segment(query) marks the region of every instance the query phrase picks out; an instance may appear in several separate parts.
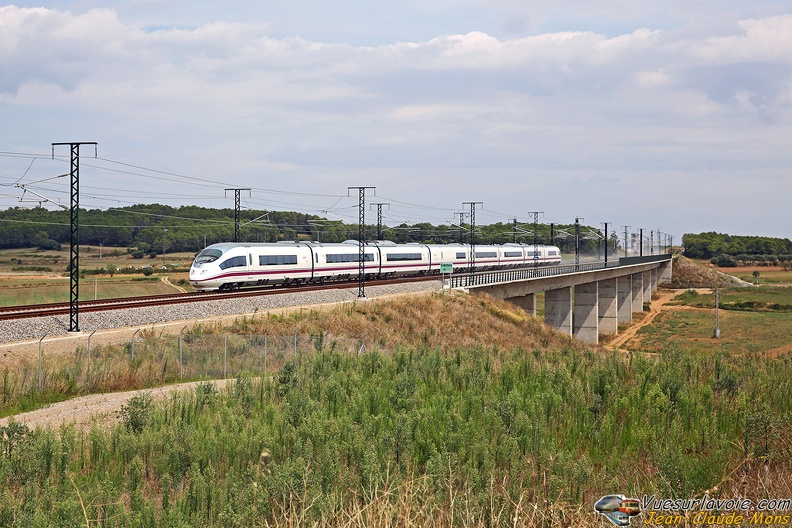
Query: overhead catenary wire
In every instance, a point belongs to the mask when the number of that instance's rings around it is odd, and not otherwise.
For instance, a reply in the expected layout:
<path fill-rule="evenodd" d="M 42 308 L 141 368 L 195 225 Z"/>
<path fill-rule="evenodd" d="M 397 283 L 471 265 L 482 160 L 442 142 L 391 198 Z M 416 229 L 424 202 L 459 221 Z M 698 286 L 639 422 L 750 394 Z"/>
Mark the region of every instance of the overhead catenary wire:
<path fill-rule="evenodd" d="M 223 187 L 238 185 L 232 182 L 150 167 L 144 164 L 91 155 L 82 157 L 84 170 L 82 188 L 85 193 L 82 207 L 101 209 L 119 208 L 123 205 L 140 205 L 142 200 L 162 200 L 166 206 L 169 201 L 186 199 L 209 206 L 212 202 L 223 203 Z M 349 199 L 346 195 L 298 191 L 250 186 L 256 196 L 245 201 L 245 206 L 253 210 L 275 211 L 279 210 L 311 215 L 323 216 L 325 211 L 335 211 L 340 221 L 353 222 L 355 218 L 338 207 L 344 200 Z M 68 194 L 66 189 L 59 189 L 36 178 L 35 173 L 40 173 L 53 158 L 49 153 L 0 151 L 0 157 L 30 160 L 12 177 L 0 175 L 0 186 L 11 187 L 20 183 L 41 194 L 51 195 L 52 203 L 58 204 L 58 198 Z M 425 222 L 437 225 L 446 223 L 451 213 L 457 212 L 459 208 L 417 203 L 380 194 L 378 197 L 391 203 L 390 211 L 382 216 L 387 223 L 414 224 Z M 171 182 L 202 191 L 180 193 L 140 190 L 138 177 L 156 181 Z M 92 185 L 92 180 L 96 177 L 97 171 L 101 171 L 130 176 L 130 189 L 118 184 L 112 187 Z M 482 207 L 478 212 L 479 216 L 498 223 L 516 215 Z M 544 222 L 564 226 L 572 226 L 574 221 L 560 221 L 543 215 Z M 55 155 L 54 162 L 59 163 L 68 163 L 68 155 Z M 316 204 L 316 199 L 332 199 L 332 204 Z M 299 198 L 295 200 L 272 200 L 271 196 Z M 15 197 L 5 194 L 0 194 L 8 200 Z"/>

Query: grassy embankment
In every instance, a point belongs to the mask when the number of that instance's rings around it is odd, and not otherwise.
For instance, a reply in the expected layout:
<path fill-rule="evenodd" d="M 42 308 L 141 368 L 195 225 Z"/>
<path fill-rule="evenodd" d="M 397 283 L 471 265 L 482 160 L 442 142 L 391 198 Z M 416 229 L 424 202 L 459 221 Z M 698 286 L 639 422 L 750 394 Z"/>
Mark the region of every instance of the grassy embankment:
<path fill-rule="evenodd" d="M 582 346 L 556 334 L 510 305 L 485 298 L 437 295 L 340 307 L 332 311 L 240 320 L 232 330 L 244 334 L 288 335 L 298 328 L 314 335 L 366 336 L 367 350 L 360 356 L 335 350 L 326 340 L 256 378 L 239 377 L 233 389 L 219 394 L 207 385 L 154 407 L 143 396 L 126 406 L 120 423 L 85 430 L 35 431 L 5 441 L 0 461 L 0 524 L 27 526 L 267 526 L 601 526 L 591 506 L 604 493 L 689 499 L 705 492 L 722 497 L 790 497 L 792 438 L 786 418 L 792 410 L 792 358 L 689 352 L 677 346 L 667 347 L 660 356 L 620 355 Z"/>

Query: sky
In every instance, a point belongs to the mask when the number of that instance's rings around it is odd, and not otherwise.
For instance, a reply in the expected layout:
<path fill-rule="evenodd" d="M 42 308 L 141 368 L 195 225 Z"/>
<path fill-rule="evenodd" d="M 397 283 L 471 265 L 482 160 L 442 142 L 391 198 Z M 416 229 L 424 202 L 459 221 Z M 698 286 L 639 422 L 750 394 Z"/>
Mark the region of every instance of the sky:
<path fill-rule="evenodd" d="M 707 231 L 792 238 L 792 0 L 600 0 L 380 0 L 207 1 L 157 0 L 84 0 L 0 5 L 0 208 L 69 205 L 69 148 L 52 142 L 98 142 L 80 149 L 80 205 L 89 209 L 121 207 L 137 203 L 234 207 L 233 188 L 241 188 L 242 208 L 298 211 L 357 223 L 358 186 L 366 186 L 366 222 L 377 222 L 372 203 L 383 203 L 383 223 L 448 223 L 477 201 L 476 224 L 529 220 L 529 212 L 541 211 L 540 222 L 572 223 L 577 216 L 587 226 L 661 230 L 679 242 L 683 234 Z"/>

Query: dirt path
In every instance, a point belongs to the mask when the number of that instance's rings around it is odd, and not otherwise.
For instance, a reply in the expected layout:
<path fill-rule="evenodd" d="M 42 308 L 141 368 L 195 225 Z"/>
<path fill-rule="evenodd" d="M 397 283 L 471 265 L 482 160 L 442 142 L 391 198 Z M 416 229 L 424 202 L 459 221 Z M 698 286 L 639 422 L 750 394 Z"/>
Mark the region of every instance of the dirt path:
<path fill-rule="evenodd" d="M 56 429 L 65 423 L 73 423 L 79 426 L 88 425 L 93 423 L 106 424 L 117 420 L 116 412 L 134 396 L 141 393 L 149 393 L 155 401 L 162 399 L 175 392 L 191 390 L 201 382 L 190 382 L 156 388 L 103 394 L 93 394 L 53 404 L 47 407 L 13 416 L 15 422 L 25 424 L 33 430 L 38 426 Z M 219 389 L 224 389 L 232 380 L 225 379 L 210 381 Z M 8 424 L 10 417 L 0 419 L 0 427 Z"/>
<path fill-rule="evenodd" d="M 665 305 L 677 296 L 687 290 L 657 290 L 657 298 L 650 303 L 650 310 L 640 322 L 632 325 L 611 341 L 605 345 L 607 348 L 619 350 L 623 349 L 625 345 L 635 337 L 640 329 L 651 324 L 658 315 L 668 308 Z"/>
<path fill-rule="evenodd" d="M 188 293 L 186 289 L 174 284 L 170 282 L 169 277 L 170 276 L 165 275 L 160 278 L 161 282 L 177 290 L 181 293 Z"/>

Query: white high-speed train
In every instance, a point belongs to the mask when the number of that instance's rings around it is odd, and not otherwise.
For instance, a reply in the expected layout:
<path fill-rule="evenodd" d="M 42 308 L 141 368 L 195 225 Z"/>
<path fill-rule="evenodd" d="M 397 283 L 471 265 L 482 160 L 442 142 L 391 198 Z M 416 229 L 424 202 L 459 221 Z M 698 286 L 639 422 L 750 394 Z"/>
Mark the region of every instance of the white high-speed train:
<path fill-rule="evenodd" d="M 355 279 L 359 277 L 359 246 L 357 241 L 351 240 L 342 243 L 294 242 L 262 243 L 220 243 L 209 246 L 199 253 L 191 266 L 189 279 L 194 288 L 201 291 L 216 290 L 232 290 L 245 286 L 323 282 L 330 280 Z M 380 278 L 402 275 L 440 274 L 440 264 L 452 264 L 455 272 L 470 272 L 471 246 L 464 244 L 398 244 L 388 241 L 366 242 L 364 249 L 364 273 L 367 278 Z M 555 246 L 516 244 L 498 245 L 475 245 L 474 270 L 502 269 L 532 265 L 556 265 L 561 263 L 560 249 Z"/>

